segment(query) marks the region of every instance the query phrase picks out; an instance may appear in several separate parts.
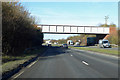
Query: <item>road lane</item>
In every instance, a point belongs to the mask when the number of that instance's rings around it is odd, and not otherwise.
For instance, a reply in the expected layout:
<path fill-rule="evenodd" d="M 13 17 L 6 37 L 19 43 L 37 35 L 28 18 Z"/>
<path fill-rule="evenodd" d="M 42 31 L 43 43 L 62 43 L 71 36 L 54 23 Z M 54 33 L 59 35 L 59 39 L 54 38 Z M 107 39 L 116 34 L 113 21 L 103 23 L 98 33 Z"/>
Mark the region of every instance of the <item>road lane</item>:
<path fill-rule="evenodd" d="M 96 52 L 90 53 L 90 50 L 89 53 L 85 51 L 79 51 L 77 52 L 73 50 L 71 51 L 75 54 L 72 55 L 77 59 L 82 61 L 83 60 L 87 61 L 90 65 L 88 66 L 95 70 L 107 77 L 111 77 L 110 78 L 114 77 L 118 77 L 118 58 L 107 56 L 94 53 Z"/>
<path fill-rule="evenodd" d="M 72 49 L 65 49 L 57 47 L 52 47 L 48 49 L 43 56 L 39 58 L 37 62 L 35 64 L 28 68 L 25 68 L 23 73 L 18 76 L 18 78 L 117 78 L 118 76 L 117 70 L 118 72 L 117 58 L 109 57 L 107 57 L 107 60 L 105 57 L 97 55 L 94 55 L 88 52 L 81 51 L 77 51 Z M 18 75 L 13 75 L 16 76 Z M 109 60 L 111 61 L 108 61 Z"/>
<path fill-rule="evenodd" d="M 88 57 L 86 56 L 90 57 L 94 58 L 92 59 L 97 58 L 94 60 L 98 59 L 106 61 L 111 63 L 116 64 L 118 63 L 118 57 L 117 56 L 105 54 L 96 52 L 88 51 L 76 49 L 71 49 L 71 53 L 76 53 L 80 55 L 80 54 L 85 56 Z M 83 58 L 84 58 L 84 57 L 83 56 Z"/>

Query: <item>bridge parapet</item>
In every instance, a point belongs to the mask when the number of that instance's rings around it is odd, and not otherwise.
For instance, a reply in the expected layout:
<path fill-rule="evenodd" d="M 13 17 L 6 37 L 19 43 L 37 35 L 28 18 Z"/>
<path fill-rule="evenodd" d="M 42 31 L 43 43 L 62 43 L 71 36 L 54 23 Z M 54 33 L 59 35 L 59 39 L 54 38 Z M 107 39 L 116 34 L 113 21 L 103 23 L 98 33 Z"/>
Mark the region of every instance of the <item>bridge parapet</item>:
<path fill-rule="evenodd" d="M 91 26 L 80 26 L 66 25 L 38 25 L 40 26 L 37 26 L 42 28 L 42 32 L 45 33 L 53 33 L 60 34 L 58 33 L 63 34 L 109 34 L 109 27 L 105 27 Z"/>

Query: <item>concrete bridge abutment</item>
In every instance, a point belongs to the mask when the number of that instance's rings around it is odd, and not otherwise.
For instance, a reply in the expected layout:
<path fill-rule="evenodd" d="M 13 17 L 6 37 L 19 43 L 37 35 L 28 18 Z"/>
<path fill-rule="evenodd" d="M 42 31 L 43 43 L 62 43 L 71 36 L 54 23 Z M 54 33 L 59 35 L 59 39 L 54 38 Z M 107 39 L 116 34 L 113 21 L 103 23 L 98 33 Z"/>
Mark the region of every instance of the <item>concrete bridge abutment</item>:
<path fill-rule="evenodd" d="M 100 39 L 104 39 L 105 38 L 107 34 L 97 34 L 96 37 L 96 43 L 97 45 Z"/>
<path fill-rule="evenodd" d="M 96 44 L 98 44 L 98 41 L 101 39 L 107 39 L 111 36 L 109 35 L 116 35 L 117 34 L 117 30 L 116 27 L 110 27 L 109 30 L 109 34 L 96 34 Z"/>

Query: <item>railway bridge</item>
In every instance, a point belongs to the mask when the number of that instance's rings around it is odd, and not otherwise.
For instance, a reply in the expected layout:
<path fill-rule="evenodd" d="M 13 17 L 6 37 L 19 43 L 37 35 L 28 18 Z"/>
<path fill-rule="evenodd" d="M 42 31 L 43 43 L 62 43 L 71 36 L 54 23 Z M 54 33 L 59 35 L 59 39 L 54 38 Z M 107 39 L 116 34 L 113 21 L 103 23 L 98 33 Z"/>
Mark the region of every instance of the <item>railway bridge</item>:
<path fill-rule="evenodd" d="M 91 34 L 92 36 L 92 34 L 96 35 L 96 41 L 98 42 L 99 39 L 104 39 L 105 36 L 110 34 L 110 28 L 109 27 L 105 27 L 91 26 L 83 26 L 69 25 L 39 25 L 36 27 L 41 27 L 43 33 L 54 34 L 87 34 L 87 35 Z"/>

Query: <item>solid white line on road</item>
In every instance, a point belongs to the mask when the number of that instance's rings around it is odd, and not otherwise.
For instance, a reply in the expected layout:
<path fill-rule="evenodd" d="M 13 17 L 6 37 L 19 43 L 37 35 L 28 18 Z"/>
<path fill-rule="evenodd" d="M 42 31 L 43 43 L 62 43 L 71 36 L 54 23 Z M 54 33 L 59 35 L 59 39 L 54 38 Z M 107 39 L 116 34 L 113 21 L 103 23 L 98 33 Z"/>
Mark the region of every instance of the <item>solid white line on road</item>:
<path fill-rule="evenodd" d="M 85 64 L 85 65 L 89 65 L 87 62 L 83 61 L 81 62 Z"/>
<path fill-rule="evenodd" d="M 28 66 L 26 67 L 29 68 L 37 62 L 38 61 L 35 61 Z"/>
<path fill-rule="evenodd" d="M 16 76 L 13 78 L 16 78 L 21 75 L 24 71 L 23 71 Z"/>

